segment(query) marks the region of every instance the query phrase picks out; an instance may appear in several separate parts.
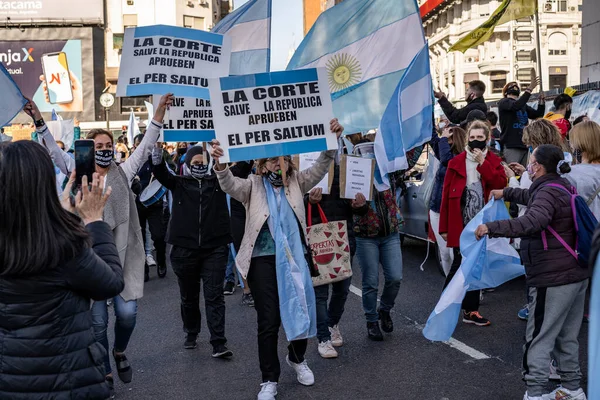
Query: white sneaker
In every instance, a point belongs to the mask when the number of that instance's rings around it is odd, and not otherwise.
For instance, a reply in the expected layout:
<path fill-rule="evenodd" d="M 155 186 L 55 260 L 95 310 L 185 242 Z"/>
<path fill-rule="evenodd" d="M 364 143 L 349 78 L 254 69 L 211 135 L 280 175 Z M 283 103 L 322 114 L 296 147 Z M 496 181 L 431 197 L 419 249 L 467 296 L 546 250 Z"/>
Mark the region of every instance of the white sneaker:
<path fill-rule="evenodd" d="M 318 347 L 318 351 L 321 357 L 324 358 L 335 358 L 339 357 L 337 352 L 334 348 L 331 340 L 323 342 L 319 342 Z"/>
<path fill-rule="evenodd" d="M 529 396 L 527 392 L 526 392 L 523 398 L 523 400 L 547 400 L 547 397 L 545 397 L 549 395 L 537 396 Z"/>
<path fill-rule="evenodd" d="M 157 264 L 152 254 L 150 254 L 146 256 L 146 264 L 149 266 L 156 266 Z"/>
<path fill-rule="evenodd" d="M 334 347 L 339 347 L 343 345 L 343 339 L 341 333 L 339 329 L 339 324 L 338 326 L 337 324 L 332 327 L 328 327 L 331 335 L 331 342 Z"/>
<path fill-rule="evenodd" d="M 580 388 L 577 390 L 569 390 L 561 386 L 549 394 L 547 398 L 549 400 L 588 400 L 582 388 Z"/>
<path fill-rule="evenodd" d="M 297 374 L 297 378 L 298 382 L 305 386 L 310 386 L 314 384 L 314 374 L 308 366 L 306 360 L 300 363 L 294 363 L 289 360 L 289 356 L 286 356 L 286 360 L 289 366 L 293 368 Z"/>
<path fill-rule="evenodd" d="M 268 382 L 263 383 L 259 386 L 261 386 L 261 390 L 257 396 L 257 400 L 275 400 L 277 395 L 277 383 L 268 381 Z"/>
<path fill-rule="evenodd" d="M 560 381 L 561 378 L 557 371 L 557 367 L 556 362 L 555 360 L 551 360 L 549 372 L 549 380 L 555 380 Z"/>

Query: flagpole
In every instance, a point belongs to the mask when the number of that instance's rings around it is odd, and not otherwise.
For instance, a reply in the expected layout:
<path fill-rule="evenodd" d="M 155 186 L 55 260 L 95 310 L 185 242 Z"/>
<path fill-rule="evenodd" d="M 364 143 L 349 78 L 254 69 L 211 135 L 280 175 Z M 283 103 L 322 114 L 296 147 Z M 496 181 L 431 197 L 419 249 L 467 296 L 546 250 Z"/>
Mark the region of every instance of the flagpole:
<path fill-rule="evenodd" d="M 268 30 L 268 44 L 267 61 L 266 72 L 270 72 L 271 54 L 271 43 L 272 21 L 272 0 L 268 0 L 269 19 Z"/>
<path fill-rule="evenodd" d="M 540 23 L 538 7 L 539 2 L 536 1 L 535 12 L 535 26 L 536 36 L 537 58 L 537 75 L 540 81 L 540 92 L 544 92 L 543 77 L 542 64 L 541 59 L 542 53 L 541 49 L 540 30 Z"/>

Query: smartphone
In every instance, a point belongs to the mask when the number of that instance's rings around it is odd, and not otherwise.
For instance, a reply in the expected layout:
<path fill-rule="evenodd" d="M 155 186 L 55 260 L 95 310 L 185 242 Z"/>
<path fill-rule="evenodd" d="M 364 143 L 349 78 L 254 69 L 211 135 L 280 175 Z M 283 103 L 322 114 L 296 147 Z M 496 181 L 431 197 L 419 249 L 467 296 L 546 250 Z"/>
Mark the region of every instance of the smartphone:
<path fill-rule="evenodd" d="M 56 52 L 42 55 L 42 65 L 49 101 L 52 104 L 72 103 L 73 99 L 72 84 L 69 71 L 66 53 L 64 52 Z"/>
<path fill-rule="evenodd" d="M 88 184 L 91 184 L 92 180 L 92 176 L 95 171 L 95 157 L 94 140 L 76 140 L 74 146 L 75 152 L 76 174 L 76 182 L 71 192 L 76 193 L 81 187 L 83 176 L 87 176 Z"/>

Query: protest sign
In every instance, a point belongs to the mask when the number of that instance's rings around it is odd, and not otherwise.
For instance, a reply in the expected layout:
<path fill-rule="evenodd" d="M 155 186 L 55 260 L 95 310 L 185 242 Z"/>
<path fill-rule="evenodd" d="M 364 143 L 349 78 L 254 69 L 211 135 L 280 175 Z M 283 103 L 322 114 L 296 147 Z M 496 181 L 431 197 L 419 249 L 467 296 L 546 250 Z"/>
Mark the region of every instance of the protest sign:
<path fill-rule="evenodd" d="M 313 166 L 321 153 L 319 152 L 315 152 L 311 153 L 305 153 L 294 156 L 294 162 L 297 167 L 301 171 L 305 170 Z M 334 169 L 334 163 L 331 163 L 328 173 L 324 177 L 314 188 L 322 188 L 322 194 L 330 194 L 333 181 Z M 310 192 L 313 188 L 308 191 Z"/>
<path fill-rule="evenodd" d="M 214 126 L 212 116 L 212 110 L 210 106 L 210 100 L 186 97 L 175 97 L 172 104 L 166 114 L 163 123 L 164 141 L 169 142 L 208 142 L 215 138 Z M 153 95 L 154 108 L 158 107 L 161 95 Z"/>
<path fill-rule="evenodd" d="M 373 197 L 373 181 L 375 166 L 375 159 L 343 155 L 340 164 L 340 197 L 347 199 L 355 199 L 356 193 L 362 193 L 369 202 Z"/>
<path fill-rule="evenodd" d="M 220 162 L 228 162 L 337 149 L 338 144 L 335 134 L 331 133 L 329 127 L 330 121 L 333 117 L 332 105 L 328 87 L 327 72 L 323 69 L 303 69 L 303 70 L 257 74 L 209 80 L 210 97 L 213 111 L 216 136 L 225 152 Z"/>
<path fill-rule="evenodd" d="M 231 38 L 221 35 L 193 29 L 161 25 L 130 28 L 125 30 L 117 90 L 117 97 L 173 93 L 174 95 L 209 99 L 207 78 L 223 77 L 229 74 L 231 51 Z"/>

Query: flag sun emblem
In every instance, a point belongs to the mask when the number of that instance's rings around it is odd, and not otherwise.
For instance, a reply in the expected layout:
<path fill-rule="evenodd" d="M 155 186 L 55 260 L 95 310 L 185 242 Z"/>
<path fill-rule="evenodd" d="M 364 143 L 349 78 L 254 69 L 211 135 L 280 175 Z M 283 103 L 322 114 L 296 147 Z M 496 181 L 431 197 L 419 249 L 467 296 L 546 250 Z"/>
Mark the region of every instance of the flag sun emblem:
<path fill-rule="evenodd" d="M 334 93 L 348 88 L 359 83 L 362 75 L 360 64 L 356 58 L 348 54 L 336 54 L 330 59 L 328 61 L 326 65 L 328 76 L 330 91 Z"/>

